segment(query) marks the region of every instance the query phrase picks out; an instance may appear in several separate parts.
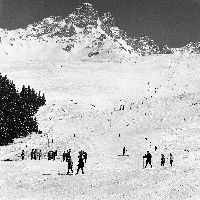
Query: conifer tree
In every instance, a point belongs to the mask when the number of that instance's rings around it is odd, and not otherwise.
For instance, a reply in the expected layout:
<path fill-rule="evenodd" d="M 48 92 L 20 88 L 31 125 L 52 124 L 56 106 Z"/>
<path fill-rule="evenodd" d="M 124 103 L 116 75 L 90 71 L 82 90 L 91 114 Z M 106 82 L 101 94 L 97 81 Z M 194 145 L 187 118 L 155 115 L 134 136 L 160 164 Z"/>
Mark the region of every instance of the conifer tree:
<path fill-rule="evenodd" d="M 34 116 L 37 112 L 40 106 L 44 105 L 46 100 L 44 95 L 44 93 L 42 97 L 35 92 L 30 86 L 26 87 L 23 85 L 21 92 L 18 92 L 13 82 L 8 79 L 7 77 L 0 74 L 0 145 L 5 145 L 13 141 L 14 138 L 23 137 L 28 135 L 29 133 L 38 131 L 38 127 L 36 118 Z"/>

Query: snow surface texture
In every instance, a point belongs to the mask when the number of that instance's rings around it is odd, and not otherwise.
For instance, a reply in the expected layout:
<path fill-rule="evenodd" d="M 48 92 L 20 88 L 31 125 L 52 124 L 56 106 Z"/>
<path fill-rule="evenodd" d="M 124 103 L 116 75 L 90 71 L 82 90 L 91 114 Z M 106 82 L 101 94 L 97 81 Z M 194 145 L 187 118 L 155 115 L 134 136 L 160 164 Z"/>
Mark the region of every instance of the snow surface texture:
<path fill-rule="evenodd" d="M 199 175 L 200 171 L 199 166 L 200 147 L 199 126 L 200 112 L 199 95 L 200 59 L 199 55 L 180 56 L 172 55 L 153 55 L 138 58 L 128 62 L 120 63 L 105 62 L 101 63 L 93 62 L 45 61 L 1 62 L 0 68 L 3 75 L 7 74 L 9 79 L 13 80 L 18 88 L 25 84 L 45 93 L 47 100 L 46 105 L 40 109 L 37 115 L 39 128 L 44 132 L 40 135 L 35 134 L 23 139 L 17 139 L 14 144 L 1 148 L 0 154 L 1 160 L 10 159 L 15 161 L 0 161 L 0 173 L 1 177 L 0 190 L 1 199 L 143 199 L 199 199 Z M 76 170 L 78 150 L 83 149 L 89 153 L 84 175 L 70 176 L 66 175 L 68 164 L 61 162 L 62 151 L 72 148 L 72 156 Z M 142 169 L 142 157 L 149 149 L 153 156 L 153 169 Z M 30 161 L 30 152 L 32 148 L 41 148 L 43 153 L 41 161 Z M 174 157 L 174 165 L 171 169 L 168 159 L 165 168 L 160 166 L 161 152 L 168 158 L 171 151 Z M 47 161 L 46 151 L 58 149 L 58 157 L 56 161 Z M 20 161 L 19 155 L 24 148 L 26 156 L 24 161 Z M 128 157 L 117 156 L 122 154 L 122 149 L 126 145 Z M 47 147 L 47 138 L 53 139 L 54 143 Z M 123 104 L 125 109 L 120 111 L 120 104 Z M 159 147 L 157 151 L 153 150 L 155 146 Z"/>

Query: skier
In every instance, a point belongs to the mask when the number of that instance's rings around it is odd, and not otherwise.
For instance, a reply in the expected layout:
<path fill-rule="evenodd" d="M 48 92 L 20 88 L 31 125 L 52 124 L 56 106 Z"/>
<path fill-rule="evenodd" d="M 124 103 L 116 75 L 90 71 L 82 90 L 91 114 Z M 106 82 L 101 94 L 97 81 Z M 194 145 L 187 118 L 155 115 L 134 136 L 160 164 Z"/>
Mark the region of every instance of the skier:
<path fill-rule="evenodd" d="M 172 168 L 173 160 L 173 156 L 170 152 L 170 164 Z"/>
<path fill-rule="evenodd" d="M 152 165 L 151 162 L 152 156 L 148 150 L 146 155 L 145 153 L 145 157 L 144 155 L 143 158 L 146 158 L 146 162 L 145 169 L 149 163 L 152 169 Z"/>
<path fill-rule="evenodd" d="M 69 158 L 71 155 L 71 149 L 69 149 L 68 151 L 67 149 L 66 158 L 66 162 L 68 162 Z"/>
<path fill-rule="evenodd" d="M 157 146 L 155 146 L 155 152 L 157 150 Z"/>
<path fill-rule="evenodd" d="M 55 160 L 55 155 L 56 157 L 55 152 L 56 151 L 52 151 L 52 150 L 48 152 L 48 160 Z"/>
<path fill-rule="evenodd" d="M 70 169 L 73 174 L 73 164 L 71 156 L 68 158 L 68 170 L 67 174 L 71 173 L 70 172 L 69 173 Z"/>
<path fill-rule="evenodd" d="M 57 150 L 56 150 L 54 151 L 53 152 L 53 160 L 54 162 L 57 155 Z"/>
<path fill-rule="evenodd" d="M 165 162 L 165 158 L 164 154 L 161 154 L 161 166 L 164 166 Z"/>
<path fill-rule="evenodd" d="M 77 175 L 80 169 L 82 170 L 82 174 L 84 174 L 83 168 L 84 168 L 83 154 L 82 149 L 79 153 L 78 159 L 79 157 L 78 163 L 77 167 L 78 165 L 78 167 L 76 175 Z"/>
<path fill-rule="evenodd" d="M 66 152 L 64 151 L 62 156 L 63 160 L 63 163 L 66 159 Z"/>
<path fill-rule="evenodd" d="M 34 159 L 34 149 L 32 149 L 31 154 L 31 160 Z"/>
<path fill-rule="evenodd" d="M 35 149 L 33 155 L 35 161 L 37 158 L 37 149 Z"/>
<path fill-rule="evenodd" d="M 24 155 L 24 150 L 22 150 L 21 157 L 22 160 L 24 160 L 25 154 Z"/>
<path fill-rule="evenodd" d="M 125 156 L 126 151 L 127 151 L 125 147 L 123 147 L 123 156 Z"/>
<path fill-rule="evenodd" d="M 41 148 L 38 153 L 38 159 L 40 160 L 42 155 L 41 150 Z"/>
<path fill-rule="evenodd" d="M 50 160 L 50 152 L 49 150 L 47 154 L 48 160 Z"/>
<path fill-rule="evenodd" d="M 87 152 L 83 151 L 83 158 L 86 164 L 87 156 Z"/>
<path fill-rule="evenodd" d="M 124 103 L 121 99 L 120 101 L 120 106 L 119 110 L 124 110 Z"/>

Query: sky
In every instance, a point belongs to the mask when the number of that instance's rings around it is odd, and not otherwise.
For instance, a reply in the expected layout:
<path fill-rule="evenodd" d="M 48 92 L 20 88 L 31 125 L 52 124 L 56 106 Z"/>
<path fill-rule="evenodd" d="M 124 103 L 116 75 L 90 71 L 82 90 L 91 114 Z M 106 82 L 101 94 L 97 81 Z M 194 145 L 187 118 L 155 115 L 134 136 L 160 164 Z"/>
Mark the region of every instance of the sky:
<path fill-rule="evenodd" d="M 192 41 L 200 41 L 200 0 L 84 0 L 86 1 L 80 0 L 0 0 L 0 28 L 13 29 L 26 27 L 28 24 L 39 21 L 45 17 L 54 16 L 59 16 L 66 17 L 80 5 L 85 2 L 92 3 L 94 7 L 98 11 L 100 15 L 106 12 L 111 12 L 115 18 L 116 25 L 128 33 L 128 35 L 137 37 L 140 36 L 147 35 L 158 44 L 165 44 L 171 47 L 181 47 Z"/>

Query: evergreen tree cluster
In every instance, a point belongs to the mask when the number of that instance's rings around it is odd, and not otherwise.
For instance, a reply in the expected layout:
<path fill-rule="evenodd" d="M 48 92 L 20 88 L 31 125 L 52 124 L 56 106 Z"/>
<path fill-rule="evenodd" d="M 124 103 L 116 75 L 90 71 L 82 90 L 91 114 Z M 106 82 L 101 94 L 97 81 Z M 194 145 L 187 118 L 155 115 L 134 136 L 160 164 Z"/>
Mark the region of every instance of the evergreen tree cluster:
<path fill-rule="evenodd" d="M 44 94 L 36 93 L 35 90 L 30 88 L 30 86 L 27 87 L 23 86 L 21 92 L 17 91 L 15 84 L 6 77 L 0 74 L 0 145 L 5 145 L 12 142 L 14 138 L 24 137 L 28 135 L 29 133 L 34 132 L 38 132 L 38 125 L 35 117 L 34 116 L 38 110 L 40 106 L 43 106 L 46 102 Z"/>

